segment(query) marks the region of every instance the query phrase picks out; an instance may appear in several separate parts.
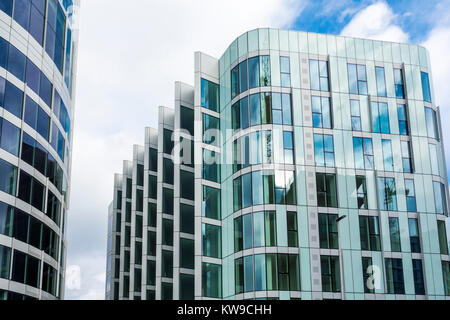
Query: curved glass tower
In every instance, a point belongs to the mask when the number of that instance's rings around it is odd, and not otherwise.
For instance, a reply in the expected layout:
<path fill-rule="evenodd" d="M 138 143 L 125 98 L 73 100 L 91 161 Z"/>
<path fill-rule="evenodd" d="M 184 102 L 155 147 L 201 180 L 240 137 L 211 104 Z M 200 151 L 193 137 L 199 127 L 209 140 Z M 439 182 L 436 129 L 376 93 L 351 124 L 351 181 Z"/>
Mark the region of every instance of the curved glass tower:
<path fill-rule="evenodd" d="M 110 207 L 107 298 L 120 299 L 450 299 L 450 258 L 448 250 L 448 184 L 439 113 L 434 97 L 429 53 L 421 46 L 276 29 L 257 29 L 243 34 L 230 45 L 220 59 L 196 52 L 194 87 L 176 83 L 175 109 L 160 108 L 158 130 L 147 130 L 145 147 L 135 147 L 133 162 L 124 162 L 123 175 L 116 175 L 113 203 Z M 194 166 L 185 163 L 192 158 L 186 155 L 187 141 L 193 141 Z M 181 144 L 182 153 L 175 147 Z"/>
<path fill-rule="evenodd" d="M 0 0 L 0 300 L 62 299 L 64 295 L 65 249 L 65 229 L 69 198 L 72 145 L 73 114 L 77 42 L 75 14 L 78 2 L 70 0 Z"/>

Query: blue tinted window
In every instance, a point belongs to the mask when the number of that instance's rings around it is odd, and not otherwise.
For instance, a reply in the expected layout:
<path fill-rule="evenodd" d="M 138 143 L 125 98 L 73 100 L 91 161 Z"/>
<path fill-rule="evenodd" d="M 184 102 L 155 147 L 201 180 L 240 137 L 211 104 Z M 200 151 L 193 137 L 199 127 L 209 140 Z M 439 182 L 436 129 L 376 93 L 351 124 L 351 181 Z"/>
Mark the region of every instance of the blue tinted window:
<path fill-rule="evenodd" d="M 384 170 L 387 171 L 394 171 L 393 159 L 392 152 L 391 141 L 389 140 L 382 140 L 382 144 L 384 161 Z"/>
<path fill-rule="evenodd" d="M 10 72 L 23 82 L 25 79 L 25 73 L 26 59 L 25 55 L 16 48 L 10 44 L 9 48 L 8 63 L 8 71 Z"/>
<path fill-rule="evenodd" d="M 58 131 L 58 145 L 57 152 L 60 158 L 64 161 L 64 157 L 65 141 L 63 136 L 59 130 Z"/>
<path fill-rule="evenodd" d="M 378 178 L 378 187 L 380 207 L 381 210 L 397 211 L 396 189 L 395 182 L 395 178 Z"/>
<path fill-rule="evenodd" d="M 439 133 L 437 123 L 436 112 L 432 109 L 427 107 L 426 106 L 425 111 L 427 130 L 428 137 L 436 139 L 439 139 Z"/>
<path fill-rule="evenodd" d="M 47 25 L 46 39 L 46 43 L 45 48 L 47 53 L 53 61 L 55 54 L 55 48 L 56 36 L 55 32 L 52 28 Z"/>
<path fill-rule="evenodd" d="M 247 91 L 248 87 L 248 78 L 247 63 L 247 59 L 239 64 L 239 81 L 240 93 Z"/>
<path fill-rule="evenodd" d="M 219 104 L 219 86 L 216 84 L 202 78 L 201 83 L 201 103 L 202 107 L 204 107 L 213 111 L 218 112 Z"/>
<path fill-rule="evenodd" d="M 248 128 L 249 126 L 249 114 L 248 97 L 246 97 L 240 100 L 240 118 L 241 128 L 244 129 Z"/>
<path fill-rule="evenodd" d="M 376 67 L 376 78 L 377 84 L 378 96 L 386 97 L 387 93 L 386 92 L 386 85 L 384 68 L 382 67 Z"/>
<path fill-rule="evenodd" d="M 290 61 L 289 57 L 280 57 L 280 66 L 281 82 L 281 86 L 284 87 L 289 87 L 291 86 L 290 67 Z"/>
<path fill-rule="evenodd" d="M 254 94 L 250 96 L 250 110 L 251 126 L 260 125 L 261 123 L 261 114 L 260 99 L 260 95 L 258 94 Z"/>
<path fill-rule="evenodd" d="M 31 4 L 30 0 L 15 0 L 14 9 L 14 20 L 15 20 L 26 30 L 28 30 L 31 5 Z"/>
<path fill-rule="evenodd" d="M 41 71 L 41 75 L 40 86 L 39 95 L 49 107 L 53 104 L 51 104 L 52 100 L 52 85 L 51 83 L 45 75 Z"/>
<path fill-rule="evenodd" d="M 37 103 L 34 102 L 31 98 L 27 96 L 26 98 L 24 116 L 24 120 L 28 125 L 34 129 L 36 129 L 37 117 L 37 111 L 39 107 Z"/>
<path fill-rule="evenodd" d="M 38 67 L 30 60 L 27 60 L 26 73 L 26 82 L 27 84 L 34 92 L 38 94 L 39 93 L 40 83 L 40 71 Z"/>
<path fill-rule="evenodd" d="M 6 82 L 5 92 L 4 103 L 4 108 L 19 118 L 23 118 L 22 117 L 23 92 L 11 83 L 7 81 Z"/>
<path fill-rule="evenodd" d="M 4 97 L 5 91 L 6 81 L 5 79 L 0 77 L 0 107 L 3 107 L 4 103 Z"/>
<path fill-rule="evenodd" d="M 231 97 L 232 99 L 239 94 L 239 66 L 236 66 L 231 72 Z M 202 106 L 203 104 L 203 89 L 202 91 Z M 202 85 L 205 80 L 202 79 Z"/>
<path fill-rule="evenodd" d="M 429 77 L 428 73 L 422 72 L 421 73 L 422 87 L 423 91 L 423 95 L 424 101 L 431 102 L 432 102 L 431 97 L 431 92 L 430 88 Z"/>
<path fill-rule="evenodd" d="M 10 16 L 12 15 L 12 10 L 13 0 L 0 0 L 0 10 L 4 12 Z"/>
<path fill-rule="evenodd" d="M 9 43 L 4 39 L 0 37 L 0 67 L 6 69 L 8 55 L 8 51 Z M 1 2 L 1 0 L 0 0 L 0 4 Z"/>
<path fill-rule="evenodd" d="M 49 131 L 50 117 L 39 107 L 38 107 L 36 131 L 43 137 L 47 140 L 48 140 L 49 136 Z"/>
<path fill-rule="evenodd" d="M 373 132 L 380 133 L 389 134 L 390 132 L 389 115 L 388 107 L 387 103 L 381 103 L 373 102 L 371 103 L 372 111 L 372 120 Z"/>
<path fill-rule="evenodd" d="M 291 98 L 290 94 L 282 94 L 282 108 L 283 124 L 286 125 L 292 125 L 291 103 Z"/>
<path fill-rule="evenodd" d="M 65 61 L 65 65 L 64 76 L 66 85 L 70 93 L 70 89 L 71 85 L 70 86 L 71 78 L 70 70 L 71 66 L 70 62 L 71 60 L 71 30 L 69 27 L 67 30 L 66 48 Z"/>
<path fill-rule="evenodd" d="M 38 43 L 42 45 L 43 44 L 44 26 L 44 18 L 43 13 L 40 12 L 38 8 L 33 5 L 31 7 L 30 23 L 29 28 L 29 32 Z"/>
<path fill-rule="evenodd" d="M 253 57 L 248 60 L 249 76 L 249 87 L 251 88 L 255 88 L 259 86 L 259 57 Z"/>
<path fill-rule="evenodd" d="M 409 134 L 408 123 L 407 118 L 406 105 L 401 105 L 400 103 L 397 107 L 398 111 L 399 129 L 399 133 L 402 135 L 407 135 Z"/>
<path fill-rule="evenodd" d="M 332 125 L 331 111 L 330 100 L 329 98 L 325 97 L 312 96 L 312 101 L 313 123 L 313 127 L 318 128 L 326 128 L 331 129 Z"/>
<path fill-rule="evenodd" d="M 0 139 L 0 147 L 4 150 L 16 156 L 20 155 L 19 154 L 20 134 L 20 129 L 6 120 L 0 118 L 2 121 Z"/>
<path fill-rule="evenodd" d="M 396 98 L 403 99 L 405 98 L 404 86 L 402 70 L 400 69 L 394 69 L 394 78 L 395 86 Z"/>
<path fill-rule="evenodd" d="M 17 167 L 16 167 L 8 162 L 7 162 L 2 159 L 0 159 L 0 190 L 6 193 L 13 195 L 15 195 L 16 191 L 17 175 Z"/>

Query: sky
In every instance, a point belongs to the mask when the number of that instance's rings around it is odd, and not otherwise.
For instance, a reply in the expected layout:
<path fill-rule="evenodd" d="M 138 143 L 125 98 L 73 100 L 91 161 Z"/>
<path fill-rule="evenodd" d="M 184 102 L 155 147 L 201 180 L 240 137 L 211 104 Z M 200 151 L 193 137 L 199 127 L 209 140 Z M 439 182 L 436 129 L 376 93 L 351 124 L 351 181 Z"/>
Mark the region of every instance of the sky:
<path fill-rule="evenodd" d="M 447 56 L 450 51 L 450 0 L 397 0 L 391 1 L 351 0 L 186 0 L 81 0 L 79 28 L 78 68 L 75 106 L 70 209 L 68 215 L 67 235 L 68 247 L 67 256 L 66 299 L 104 300 L 108 204 L 112 201 L 114 172 L 122 172 L 122 160 L 131 160 L 133 144 L 144 144 L 144 127 L 157 127 L 157 106 L 173 107 L 175 80 L 192 84 L 194 79 L 194 51 L 201 51 L 219 58 L 234 39 L 243 33 L 254 28 L 271 27 L 419 44 L 423 45 L 430 51 L 437 104 L 441 106 L 442 123 L 450 117 L 450 91 L 446 87 L 450 80 L 450 60 Z M 446 150 L 450 150 L 449 128 L 443 127 Z"/>

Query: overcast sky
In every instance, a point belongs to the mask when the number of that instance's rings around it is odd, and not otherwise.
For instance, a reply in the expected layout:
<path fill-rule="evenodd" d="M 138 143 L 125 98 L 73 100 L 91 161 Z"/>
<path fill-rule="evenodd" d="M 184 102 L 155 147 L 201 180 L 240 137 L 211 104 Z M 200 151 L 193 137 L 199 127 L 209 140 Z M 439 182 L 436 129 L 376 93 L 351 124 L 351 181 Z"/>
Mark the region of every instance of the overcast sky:
<path fill-rule="evenodd" d="M 114 172 L 122 172 L 122 160 L 131 160 L 133 144 L 144 144 L 144 127 L 157 125 L 157 107 L 161 105 L 173 107 L 175 80 L 193 84 L 194 51 L 202 51 L 219 58 L 232 41 L 247 30 L 261 27 L 290 28 L 298 30 L 338 34 L 386 40 L 423 44 L 431 51 L 437 104 L 441 105 L 443 122 L 449 119 L 450 90 L 446 87 L 450 81 L 450 62 L 447 57 L 450 50 L 450 0 L 438 1 L 402 0 L 390 1 L 310 0 L 81 0 L 77 90 L 76 97 L 71 196 L 71 205 L 68 218 L 68 245 L 66 299 L 104 299 L 106 256 L 107 208 L 112 199 Z M 444 137 L 448 137 L 450 130 L 444 127 Z M 450 139 L 446 139 L 446 150 L 450 150 Z"/>

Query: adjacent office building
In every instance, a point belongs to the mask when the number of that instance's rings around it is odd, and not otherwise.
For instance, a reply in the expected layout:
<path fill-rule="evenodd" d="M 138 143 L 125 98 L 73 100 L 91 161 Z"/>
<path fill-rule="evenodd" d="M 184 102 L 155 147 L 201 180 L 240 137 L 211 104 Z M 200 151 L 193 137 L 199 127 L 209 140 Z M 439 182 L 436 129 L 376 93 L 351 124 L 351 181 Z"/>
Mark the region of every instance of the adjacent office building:
<path fill-rule="evenodd" d="M 429 53 L 421 46 L 275 29 L 258 29 L 243 34 L 231 44 L 220 59 L 196 52 L 194 86 L 176 82 L 174 108 L 159 107 L 158 128 L 146 128 L 143 146 L 134 146 L 132 157 L 123 163 L 123 170 L 114 177 L 113 200 L 109 208 L 106 298 L 111 300 L 210 299 L 450 299 L 450 262 L 448 238 L 448 183 L 439 110 L 434 96 Z"/>
<path fill-rule="evenodd" d="M 65 252 L 65 231 L 69 197 L 70 183 L 75 76 L 77 44 L 74 24 L 76 1 L 68 0 L 0 0 L 0 300 L 60 299 L 64 297 Z"/>

